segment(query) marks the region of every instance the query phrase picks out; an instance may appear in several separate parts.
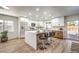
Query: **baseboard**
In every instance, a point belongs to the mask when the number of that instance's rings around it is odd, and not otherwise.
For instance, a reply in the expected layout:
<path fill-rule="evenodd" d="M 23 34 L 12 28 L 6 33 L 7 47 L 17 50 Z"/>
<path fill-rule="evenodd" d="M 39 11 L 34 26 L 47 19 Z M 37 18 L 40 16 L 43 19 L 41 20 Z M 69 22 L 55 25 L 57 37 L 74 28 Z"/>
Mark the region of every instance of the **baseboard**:
<path fill-rule="evenodd" d="M 20 37 L 17 39 L 25 39 L 25 37 Z"/>
<path fill-rule="evenodd" d="M 78 41 L 79 41 L 79 40 L 78 40 L 71 38 L 63 38 L 66 40 Z"/>
<path fill-rule="evenodd" d="M 24 39 L 26 37 L 16 37 L 14 38 L 8 40 L 17 39 Z"/>
<path fill-rule="evenodd" d="M 18 39 L 20 38 L 16 37 L 15 38 L 7 39 L 9 40 Z"/>

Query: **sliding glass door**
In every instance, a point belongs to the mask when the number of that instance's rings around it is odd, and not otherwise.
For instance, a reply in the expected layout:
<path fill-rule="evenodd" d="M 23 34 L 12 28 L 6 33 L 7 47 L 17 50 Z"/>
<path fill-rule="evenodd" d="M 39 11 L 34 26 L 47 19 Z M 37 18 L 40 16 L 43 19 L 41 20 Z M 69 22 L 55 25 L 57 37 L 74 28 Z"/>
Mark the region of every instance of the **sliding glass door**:
<path fill-rule="evenodd" d="M 77 20 L 73 20 L 71 21 L 67 21 L 67 38 L 71 39 L 72 40 L 79 40 L 78 37 L 79 39 L 79 21 Z"/>

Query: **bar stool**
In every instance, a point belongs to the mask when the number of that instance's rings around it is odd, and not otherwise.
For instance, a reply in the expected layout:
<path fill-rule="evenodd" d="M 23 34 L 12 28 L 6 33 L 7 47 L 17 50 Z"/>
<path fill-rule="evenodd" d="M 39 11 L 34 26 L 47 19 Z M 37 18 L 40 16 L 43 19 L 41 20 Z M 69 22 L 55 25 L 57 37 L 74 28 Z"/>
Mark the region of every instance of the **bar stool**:
<path fill-rule="evenodd" d="M 46 45 L 50 45 L 51 44 L 50 41 L 51 43 L 52 32 L 47 32 L 46 35 L 47 40 Z"/>
<path fill-rule="evenodd" d="M 42 47 L 39 49 L 43 50 L 46 49 L 45 44 L 46 36 L 45 38 L 45 33 L 42 33 L 39 37 L 39 38 L 42 42 Z"/>

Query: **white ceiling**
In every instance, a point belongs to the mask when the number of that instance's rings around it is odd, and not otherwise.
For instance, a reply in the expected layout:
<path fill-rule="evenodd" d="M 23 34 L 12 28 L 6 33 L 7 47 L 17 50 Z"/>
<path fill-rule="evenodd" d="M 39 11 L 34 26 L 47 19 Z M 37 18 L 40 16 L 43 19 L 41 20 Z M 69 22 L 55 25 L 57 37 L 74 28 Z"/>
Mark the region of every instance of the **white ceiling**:
<path fill-rule="evenodd" d="M 55 17 L 65 16 L 70 15 L 78 14 L 79 12 L 79 6 L 8 6 L 10 9 L 6 11 L 10 11 L 17 14 L 17 16 L 20 16 L 27 17 L 33 20 L 49 20 Z M 47 15 L 44 15 L 43 12 L 47 12 Z M 39 8 L 39 11 L 36 11 L 36 8 Z M 32 15 L 29 15 L 27 14 L 32 13 Z M 38 15 L 38 17 L 35 16 Z"/>

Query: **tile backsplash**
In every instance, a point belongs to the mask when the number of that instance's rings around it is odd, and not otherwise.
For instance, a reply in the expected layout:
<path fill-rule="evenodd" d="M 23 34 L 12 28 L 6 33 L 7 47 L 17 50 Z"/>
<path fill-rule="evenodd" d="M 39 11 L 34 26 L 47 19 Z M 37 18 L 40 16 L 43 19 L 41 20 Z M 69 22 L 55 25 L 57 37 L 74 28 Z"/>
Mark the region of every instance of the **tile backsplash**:
<path fill-rule="evenodd" d="M 64 26 L 57 26 L 55 27 L 56 26 L 52 27 L 52 30 L 60 30 L 61 27 L 63 31 L 64 30 Z"/>

